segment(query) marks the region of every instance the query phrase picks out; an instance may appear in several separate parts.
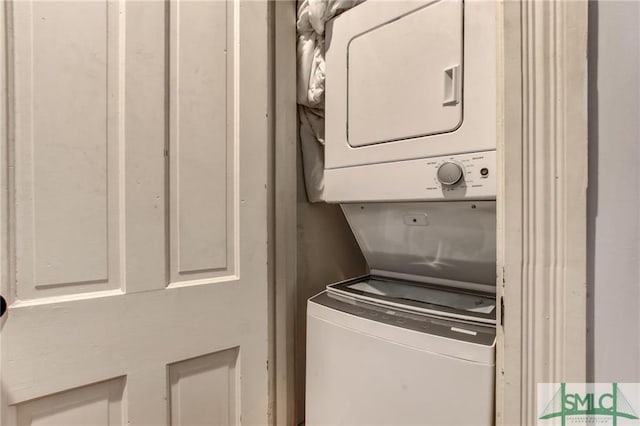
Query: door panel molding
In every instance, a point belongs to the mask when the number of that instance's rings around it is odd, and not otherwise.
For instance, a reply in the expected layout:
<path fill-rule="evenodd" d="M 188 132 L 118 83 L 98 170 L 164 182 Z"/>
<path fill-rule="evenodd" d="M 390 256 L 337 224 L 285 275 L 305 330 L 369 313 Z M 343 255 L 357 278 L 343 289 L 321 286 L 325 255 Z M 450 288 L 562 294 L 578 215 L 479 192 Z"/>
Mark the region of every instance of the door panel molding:
<path fill-rule="evenodd" d="M 238 67 L 237 59 L 239 2 L 169 2 L 169 127 L 170 257 L 171 285 L 193 282 L 208 278 L 218 279 L 239 274 L 236 248 L 239 242 L 237 229 L 239 204 L 238 178 L 239 122 L 236 106 L 239 102 Z"/>
<path fill-rule="evenodd" d="M 123 83 L 119 71 L 124 65 L 123 49 L 125 26 L 120 16 L 121 2 L 95 2 L 82 4 L 21 1 L 12 3 L 11 16 L 13 34 L 20 34 L 10 39 L 12 54 L 8 59 L 7 67 L 20 70 L 12 80 L 14 95 L 10 107 L 12 111 L 14 134 L 9 148 L 15 153 L 15 184 L 9 188 L 16 201 L 15 233 L 22 236 L 15 242 L 17 281 L 20 285 L 12 290 L 20 300 L 121 288 L 120 260 L 121 244 L 120 224 L 123 220 L 120 207 L 121 153 L 125 145 L 121 129 L 125 121 L 122 112 Z M 81 22 L 75 18 L 79 12 L 85 17 Z"/>
<path fill-rule="evenodd" d="M 519 2 L 503 1 L 499 17 L 500 39 L 499 89 L 498 106 L 501 119 L 498 143 L 499 164 L 502 176 L 498 200 L 498 293 L 505 308 L 499 310 L 504 322 L 498 329 L 497 407 L 497 425 L 535 424 L 537 416 L 535 403 L 537 382 L 583 382 L 586 376 L 586 217 L 587 159 L 587 1 L 547 1 L 523 0 Z"/>

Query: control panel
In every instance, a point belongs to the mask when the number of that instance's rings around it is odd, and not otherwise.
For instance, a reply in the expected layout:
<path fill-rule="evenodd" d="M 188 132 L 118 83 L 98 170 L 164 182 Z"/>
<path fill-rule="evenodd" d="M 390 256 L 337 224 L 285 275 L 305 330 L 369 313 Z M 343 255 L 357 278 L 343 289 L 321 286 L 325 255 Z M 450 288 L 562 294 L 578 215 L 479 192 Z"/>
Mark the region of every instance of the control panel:
<path fill-rule="evenodd" d="M 326 195 L 328 202 L 363 202 L 453 200 L 495 200 L 497 188 L 496 151 L 486 151 L 375 164 L 334 169 L 325 169 Z"/>
<path fill-rule="evenodd" d="M 425 160 L 426 172 L 427 177 L 425 189 L 429 195 L 438 198 L 466 198 L 476 196 L 484 196 L 495 193 L 495 166 L 495 151 L 484 152 L 435 158 Z"/>

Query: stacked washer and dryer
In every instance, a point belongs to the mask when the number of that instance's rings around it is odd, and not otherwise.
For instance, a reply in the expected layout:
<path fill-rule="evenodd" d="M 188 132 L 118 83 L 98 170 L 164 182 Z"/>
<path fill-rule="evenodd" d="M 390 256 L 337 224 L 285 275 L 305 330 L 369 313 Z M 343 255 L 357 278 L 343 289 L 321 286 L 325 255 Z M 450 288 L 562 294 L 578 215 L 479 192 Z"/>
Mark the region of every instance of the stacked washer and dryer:
<path fill-rule="evenodd" d="M 496 14 L 494 2 L 477 0 L 396 1 L 368 0 L 334 19 L 326 28 L 326 112 L 325 193 L 328 201 L 340 204 L 369 266 L 370 274 L 333 284 L 307 302 L 306 425 L 491 425 L 494 421 L 495 342 L 496 330 Z"/>

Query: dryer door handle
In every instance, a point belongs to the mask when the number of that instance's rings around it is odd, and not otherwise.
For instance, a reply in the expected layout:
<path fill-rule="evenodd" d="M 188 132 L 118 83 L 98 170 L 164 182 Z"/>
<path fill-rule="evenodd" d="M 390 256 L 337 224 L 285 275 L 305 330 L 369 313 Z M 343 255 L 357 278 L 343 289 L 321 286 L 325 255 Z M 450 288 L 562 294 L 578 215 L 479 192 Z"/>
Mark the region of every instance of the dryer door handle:
<path fill-rule="evenodd" d="M 460 86 L 461 76 L 460 65 L 456 65 L 451 67 L 444 70 L 444 94 L 443 105 L 448 106 L 457 105 L 460 101 L 461 88 Z"/>

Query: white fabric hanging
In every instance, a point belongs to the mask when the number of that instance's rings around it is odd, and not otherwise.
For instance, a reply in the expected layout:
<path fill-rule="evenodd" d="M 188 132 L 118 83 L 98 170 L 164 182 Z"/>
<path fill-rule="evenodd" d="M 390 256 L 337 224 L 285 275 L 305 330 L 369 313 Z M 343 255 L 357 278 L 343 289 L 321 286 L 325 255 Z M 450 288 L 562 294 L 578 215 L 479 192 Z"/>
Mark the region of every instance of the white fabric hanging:
<path fill-rule="evenodd" d="M 324 201 L 324 107 L 325 67 L 324 30 L 326 22 L 346 10 L 365 0 L 303 0 L 298 3 L 297 30 L 298 37 L 297 44 L 297 100 L 299 105 L 300 129 L 300 135 L 306 192 L 310 202 Z"/>

